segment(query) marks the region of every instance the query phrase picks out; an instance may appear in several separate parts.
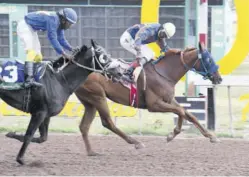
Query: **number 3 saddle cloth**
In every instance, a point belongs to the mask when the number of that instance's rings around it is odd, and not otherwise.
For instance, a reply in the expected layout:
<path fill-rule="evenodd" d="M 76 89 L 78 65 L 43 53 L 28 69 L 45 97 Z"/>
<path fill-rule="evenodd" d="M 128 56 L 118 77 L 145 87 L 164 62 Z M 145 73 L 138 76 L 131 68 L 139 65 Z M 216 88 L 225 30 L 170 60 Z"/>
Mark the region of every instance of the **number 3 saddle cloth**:
<path fill-rule="evenodd" d="M 13 90 L 25 89 L 24 88 L 24 84 L 23 84 L 25 80 L 24 66 L 24 62 L 20 60 L 0 60 L 0 89 Z M 34 73 L 34 77 L 37 82 L 41 79 L 46 69 L 47 62 L 40 62 L 35 64 Z"/>

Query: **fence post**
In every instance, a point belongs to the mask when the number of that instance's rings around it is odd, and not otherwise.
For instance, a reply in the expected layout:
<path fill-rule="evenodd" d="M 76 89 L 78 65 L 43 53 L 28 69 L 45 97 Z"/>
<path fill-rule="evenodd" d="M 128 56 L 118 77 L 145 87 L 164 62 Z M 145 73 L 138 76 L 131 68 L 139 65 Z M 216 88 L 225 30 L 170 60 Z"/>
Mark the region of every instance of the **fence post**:
<path fill-rule="evenodd" d="M 142 135 L 142 114 L 141 109 L 136 109 L 138 110 L 139 118 L 139 135 Z"/>
<path fill-rule="evenodd" d="M 208 129 L 213 130 L 215 130 L 216 127 L 215 126 L 216 117 L 215 116 L 215 99 L 214 88 L 208 88 L 207 99 L 208 97 L 208 119 L 207 124 L 208 122 Z"/>
<path fill-rule="evenodd" d="M 227 86 L 228 92 L 228 100 L 229 114 L 230 120 L 229 127 L 231 136 L 234 136 L 233 127 L 233 121 L 232 108 L 231 93 L 231 86 Z"/>

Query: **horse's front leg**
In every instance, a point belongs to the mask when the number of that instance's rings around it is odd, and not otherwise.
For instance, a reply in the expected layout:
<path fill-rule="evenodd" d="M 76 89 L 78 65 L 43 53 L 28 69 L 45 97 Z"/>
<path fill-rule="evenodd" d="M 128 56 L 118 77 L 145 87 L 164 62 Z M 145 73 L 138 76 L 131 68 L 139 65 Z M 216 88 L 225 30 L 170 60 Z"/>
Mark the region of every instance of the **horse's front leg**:
<path fill-rule="evenodd" d="M 185 114 L 186 112 L 186 118 L 188 121 L 193 123 L 199 130 L 202 134 L 204 136 L 208 138 L 209 138 L 211 143 L 216 143 L 221 141 L 213 134 L 206 129 L 201 125 L 196 117 L 192 114 L 186 111 Z"/>
<path fill-rule="evenodd" d="M 162 100 L 159 100 L 155 103 L 151 104 L 151 106 L 149 106 L 149 111 L 154 112 L 171 112 L 177 114 L 179 116 L 178 123 L 173 132 L 172 132 L 168 135 L 167 136 L 167 140 L 168 142 L 174 139 L 181 131 L 182 124 L 183 120 L 185 117 L 185 112 L 184 108 L 183 108 L 178 104 L 176 100 L 174 100 L 170 103 L 167 103 Z"/>
<path fill-rule="evenodd" d="M 103 126 L 119 136 L 124 139 L 127 143 L 132 144 L 134 144 L 136 149 L 141 149 L 145 147 L 145 145 L 141 142 L 132 137 L 127 135 L 122 131 L 116 127 L 116 126 L 113 122 L 111 118 L 110 111 L 107 104 L 106 99 L 102 99 L 104 100 L 98 102 L 100 103 L 96 106 L 100 116 L 102 123 Z"/>
<path fill-rule="evenodd" d="M 50 117 L 47 117 L 41 124 L 39 127 L 40 137 L 33 137 L 31 141 L 31 142 L 38 143 L 42 143 L 46 141 L 47 141 L 48 133 L 48 129 L 50 121 Z"/>
<path fill-rule="evenodd" d="M 167 137 L 167 142 L 169 142 L 173 140 L 178 134 L 180 134 L 183 122 L 184 117 L 177 115 L 179 116 L 178 119 L 177 124 L 173 131 L 168 134 Z M 173 99 L 171 103 L 171 104 L 176 106 L 177 107 L 181 107 L 179 103 L 174 99 Z"/>
<path fill-rule="evenodd" d="M 24 135 L 22 134 L 16 134 L 16 132 L 10 132 L 6 134 L 6 137 L 18 140 L 21 142 L 25 141 L 24 140 Z"/>
<path fill-rule="evenodd" d="M 150 111 L 157 112 L 170 112 L 174 113 L 178 115 L 180 119 L 179 118 L 178 126 L 183 124 L 182 123 L 183 119 L 185 119 L 193 123 L 200 131 L 205 137 L 209 138 L 211 142 L 216 143 L 214 142 L 219 142 L 219 139 L 214 135 L 213 135 L 200 124 L 198 120 L 195 116 L 188 112 L 183 108 L 182 107 L 177 105 L 178 104 L 171 104 L 167 103 L 162 100 L 158 100 L 157 102 L 150 107 Z M 175 131 L 177 129 L 175 129 L 172 137 L 169 137 L 172 139 L 177 135 L 179 130 Z M 175 127 L 178 128 L 180 127 Z"/>
<path fill-rule="evenodd" d="M 17 156 L 16 160 L 18 163 L 23 165 L 24 163 L 23 157 L 29 144 L 31 141 L 37 129 L 41 124 L 44 121 L 46 113 L 45 111 L 39 111 L 38 113 L 32 114 L 31 119 L 29 124 L 25 135 L 23 140 L 23 144 Z"/>
<path fill-rule="evenodd" d="M 50 120 L 50 117 L 47 118 L 43 121 L 39 127 L 40 137 L 33 137 L 31 140 L 31 142 L 38 143 L 42 143 L 46 141 L 47 140 L 48 132 L 48 128 Z M 16 134 L 16 132 L 10 132 L 6 134 L 6 137 L 16 139 L 20 141 L 20 142 L 24 142 L 24 135 L 22 134 Z"/>

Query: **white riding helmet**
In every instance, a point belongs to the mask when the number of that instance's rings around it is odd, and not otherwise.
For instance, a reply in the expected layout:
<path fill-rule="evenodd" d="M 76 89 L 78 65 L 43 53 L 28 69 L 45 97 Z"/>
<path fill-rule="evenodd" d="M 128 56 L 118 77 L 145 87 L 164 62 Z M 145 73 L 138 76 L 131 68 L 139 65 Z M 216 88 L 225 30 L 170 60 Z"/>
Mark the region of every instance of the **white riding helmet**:
<path fill-rule="evenodd" d="M 170 38 L 174 36 L 176 29 L 175 25 L 172 23 L 168 22 L 168 23 L 163 24 L 163 28 L 165 33 L 168 39 L 169 38 Z"/>

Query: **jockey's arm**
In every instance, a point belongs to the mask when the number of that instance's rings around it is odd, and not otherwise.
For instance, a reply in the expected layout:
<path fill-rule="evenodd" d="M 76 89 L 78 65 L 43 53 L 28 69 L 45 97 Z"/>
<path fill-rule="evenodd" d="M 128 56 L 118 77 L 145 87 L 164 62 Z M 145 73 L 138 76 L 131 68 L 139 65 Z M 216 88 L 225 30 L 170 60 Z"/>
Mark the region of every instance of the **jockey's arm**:
<path fill-rule="evenodd" d="M 53 23 L 47 23 L 47 35 L 50 42 L 53 47 L 58 54 L 62 55 L 64 53 L 63 49 L 57 39 L 57 28 L 55 24 Z"/>
<path fill-rule="evenodd" d="M 144 26 L 143 28 L 139 30 L 137 34 L 136 33 L 135 41 L 134 46 L 135 44 L 135 49 L 137 52 L 138 57 L 140 54 L 141 56 L 141 45 L 143 44 L 143 40 L 144 41 L 150 37 L 149 33 L 145 28 Z"/>
<path fill-rule="evenodd" d="M 132 29 L 135 29 L 140 27 L 140 24 L 136 24 L 132 26 L 127 29 L 126 31 L 128 31 Z"/>
<path fill-rule="evenodd" d="M 158 46 L 162 49 L 161 50 L 160 52 L 162 53 L 163 51 L 165 53 L 166 52 L 170 52 L 177 53 L 181 50 L 177 49 L 170 48 L 166 41 L 166 38 L 161 38 L 163 39 L 159 39 L 161 40 L 157 42 Z"/>
<path fill-rule="evenodd" d="M 65 38 L 64 31 L 65 30 L 58 30 L 57 33 L 57 38 L 61 46 L 65 48 L 66 50 L 71 51 L 72 51 L 72 47 Z"/>
<path fill-rule="evenodd" d="M 161 49 L 161 52 L 167 52 L 170 48 L 166 41 L 166 38 L 162 38 L 158 44 Z"/>

